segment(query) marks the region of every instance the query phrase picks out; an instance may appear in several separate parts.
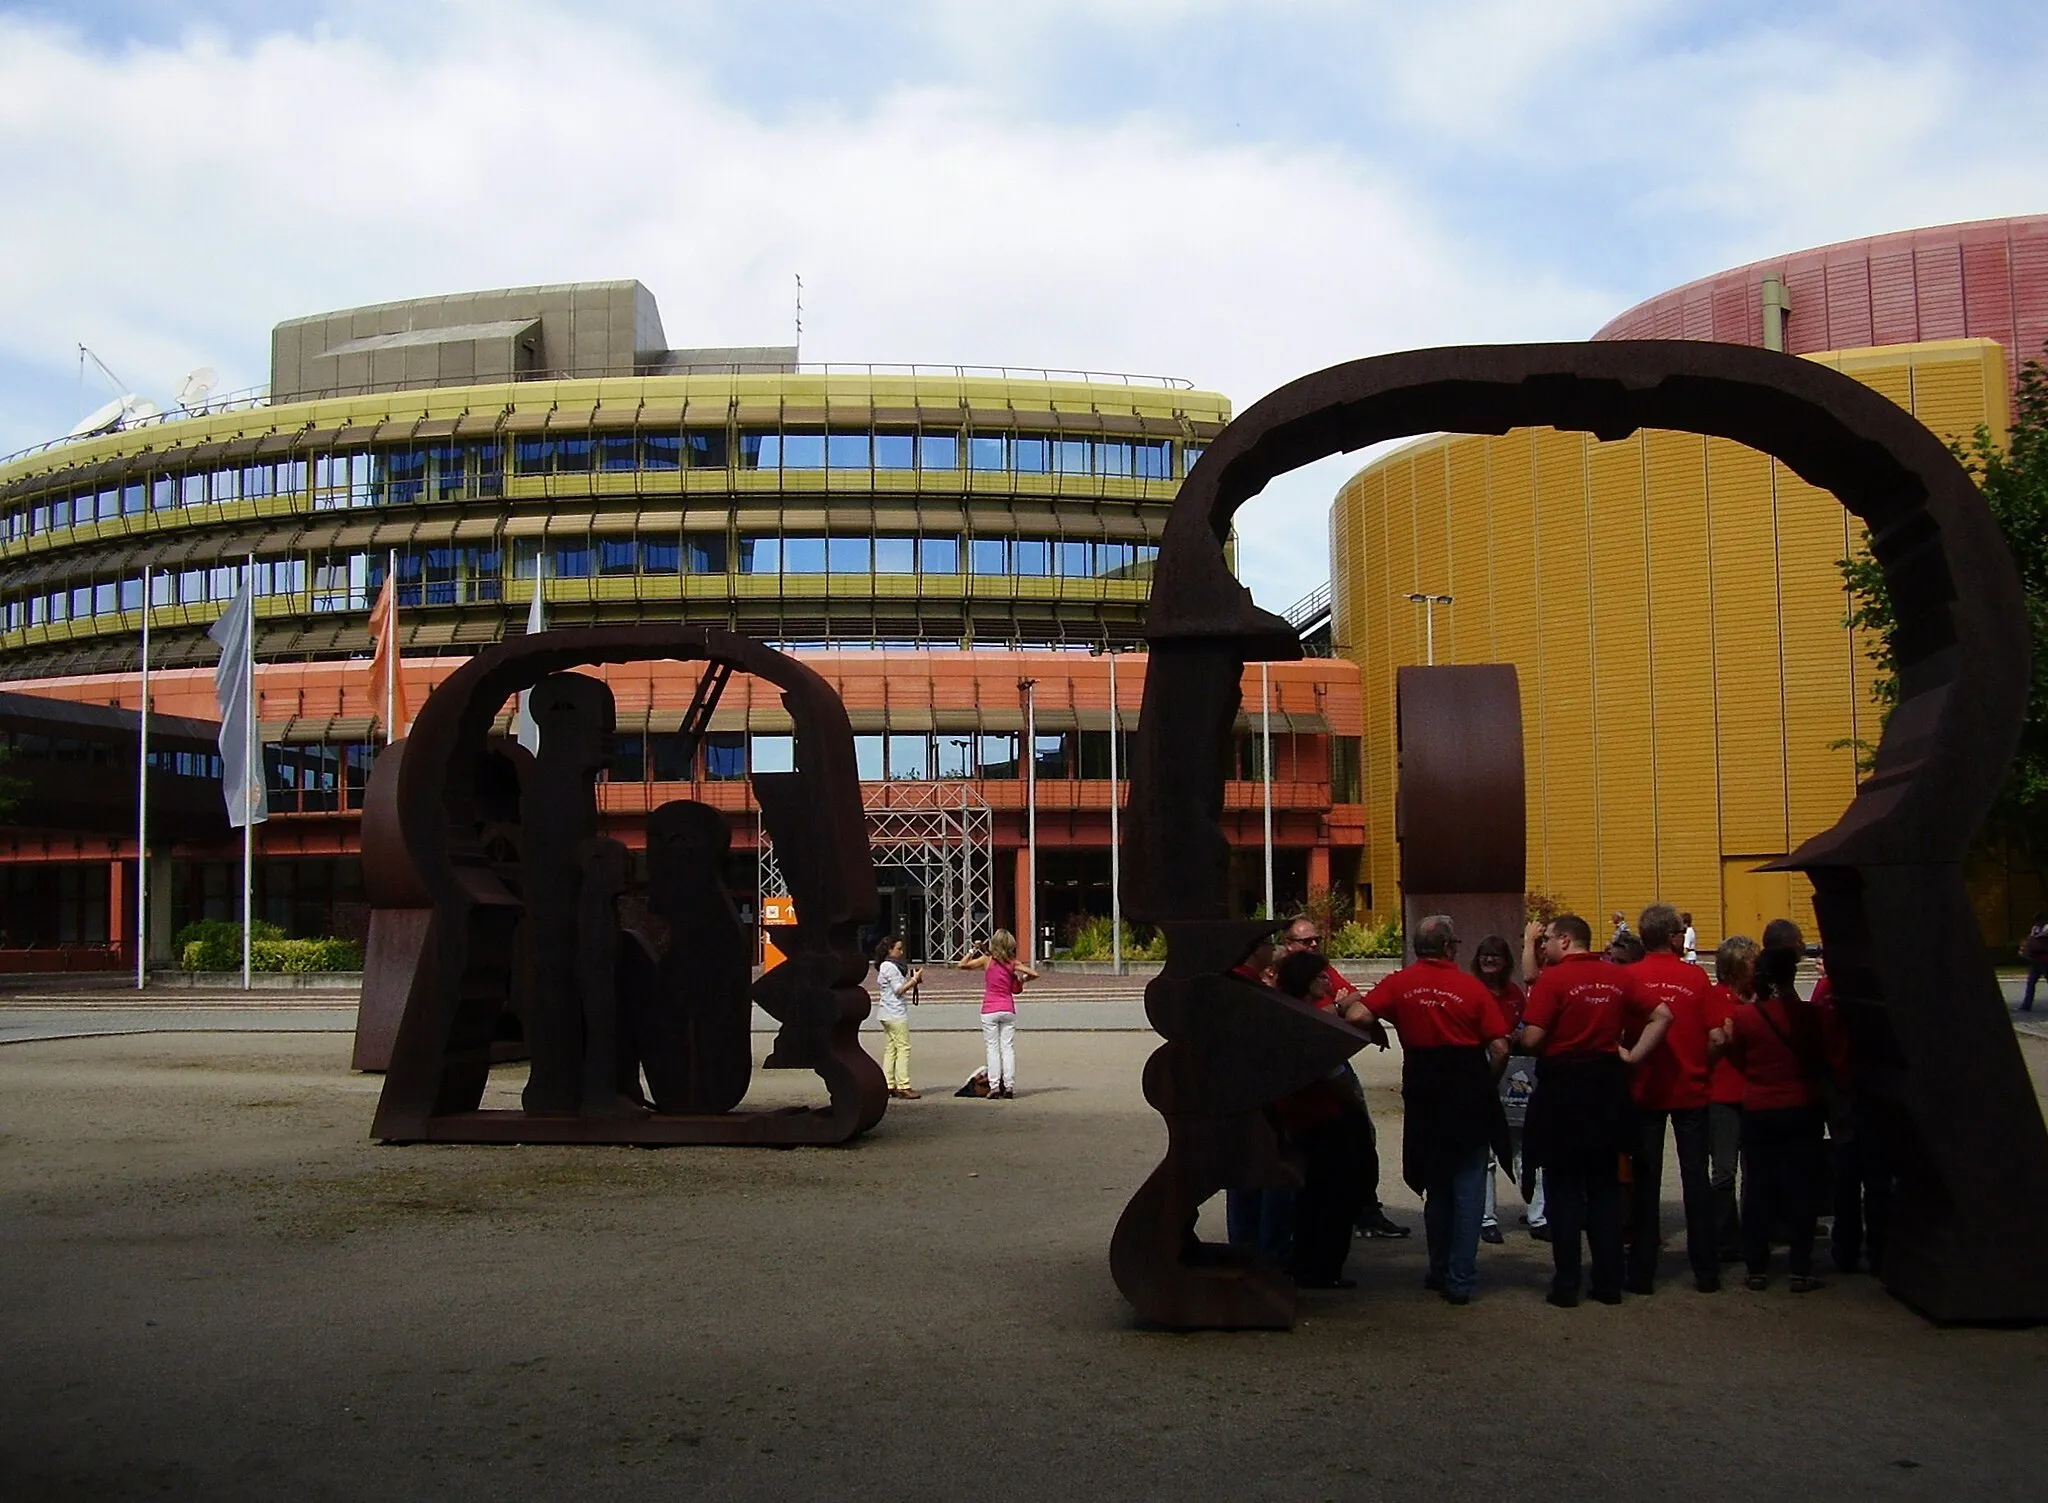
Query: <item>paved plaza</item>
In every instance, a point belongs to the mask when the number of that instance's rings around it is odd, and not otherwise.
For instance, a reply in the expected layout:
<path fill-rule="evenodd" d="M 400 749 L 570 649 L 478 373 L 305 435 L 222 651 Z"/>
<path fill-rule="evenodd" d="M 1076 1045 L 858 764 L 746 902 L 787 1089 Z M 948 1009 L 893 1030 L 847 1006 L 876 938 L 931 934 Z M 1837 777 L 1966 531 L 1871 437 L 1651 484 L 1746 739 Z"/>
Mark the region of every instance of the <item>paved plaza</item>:
<path fill-rule="evenodd" d="M 1161 1151 L 1162 1128 L 1135 1088 L 1149 1033 L 1043 1027 L 1020 1034 L 1021 1096 L 1009 1103 L 951 1097 L 979 1059 L 972 1033 L 928 1029 L 914 1047 L 923 1101 L 901 1103 L 853 1148 L 791 1151 L 378 1147 L 365 1136 L 378 1081 L 348 1073 L 345 1033 L 177 1032 L 25 1042 L 0 1049 L 0 1371 L 0 1497 L 27 1498 L 1269 1497 L 1474 1496 L 2037 1497 L 2048 1458 L 2048 1330 L 1936 1330 L 1859 1277 L 1812 1295 L 1694 1294 L 1676 1270 L 1655 1297 L 1562 1313 L 1542 1303 L 1548 1250 L 1519 1234 L 1483 1254 L 1476 1302 L 1456 1311 L 1422 1291 L 1422 1241 L 1361 1244 L 1351 1259 L 1359 1290 L 1306 1296 L 1295 1333 L 1178 1336 L 1136 1331 L 1107 1274 L 1105 1248 L 1116 1214 Z M 1397 1055 L 1363 1060 L 1390 1165 L 1398 1163 Z M 812 1077 L 762 1072 L 753 1103 L 810 1099 Z M 1389 1209 L 1419 1225 L 1415 1199 L 1388 1173 Z M 2048 1041 L 2026 1040 L 2037 1081 L 2048 1077 Z"/>

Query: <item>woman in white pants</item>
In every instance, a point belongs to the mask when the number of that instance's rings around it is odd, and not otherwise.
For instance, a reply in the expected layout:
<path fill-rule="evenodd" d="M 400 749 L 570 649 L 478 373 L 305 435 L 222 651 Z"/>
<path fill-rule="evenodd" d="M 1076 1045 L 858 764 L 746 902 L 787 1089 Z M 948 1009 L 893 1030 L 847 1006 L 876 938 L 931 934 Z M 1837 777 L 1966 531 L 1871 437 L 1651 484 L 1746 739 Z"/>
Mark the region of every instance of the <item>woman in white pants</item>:
<path fill-rule="evenodd" d="M 992 935 L 987 952 L 971 954 L 958 963 L 961 969 L 982 969 L 985 978 L 981 1020 L 987 1058 L 988 1100 L 1009 1099 L 1014 1096 L 1015 1072 L 1014 1035 L 1017 997 L 1026 981 L 1036 979 L 1038 973 L 1018 960 L 1016 936 L 1006 930 L 998 930 Z"/>

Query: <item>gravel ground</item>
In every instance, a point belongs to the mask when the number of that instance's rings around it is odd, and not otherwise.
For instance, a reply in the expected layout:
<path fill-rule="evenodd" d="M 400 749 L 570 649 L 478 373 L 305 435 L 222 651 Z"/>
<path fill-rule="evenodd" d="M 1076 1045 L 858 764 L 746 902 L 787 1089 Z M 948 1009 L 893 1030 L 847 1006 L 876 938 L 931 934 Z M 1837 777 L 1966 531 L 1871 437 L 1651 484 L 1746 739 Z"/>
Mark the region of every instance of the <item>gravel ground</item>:
<path fill-rule="evenodd" d="M 1358 1291 L 1308 1295 L 1295 1333 L 1175 1336 L 1135 1331 L 1106 1270 L 1107 1235 L 1128 1193 L 1158 1158 L 1164 1132 L 1135 1089 L 1147 1034 L 1023 1033 L 1019 1099 L 897 1102 L 875 1134 L 847 1150 L 384 1149 L 364 1137 L 378 1082 L 348 1075 L 346 1035 L 167 1034 L 18 1044 L 0 1051 L 0 1498 L 403 1498 L 1202 1497 L 1518 1496 L 2040 1497 L 2048 1458 L 2048 1331 L 1936 1330 L 1858 1277 L 1814 1295 L 1693 1294 L 1670 1251 L 1657 1296 L 1563 1313 L 1541 1303 L 1548 1250 L 1518 1235 L 1483 1253 L 1480 1295 L 1460 1311 L 1421 1291 L 1422 1239 L 1358 1247 Z M 915 1046 L 922 1085 L 957 1084 L 976 1066 L 978 1038 L 933 1032 Z M 1363 1061 L 1389 1165 L 1399 1163 L 1395 1055 Z M 800 1099 L 809 1077 L 761 1076 L 756 1103 Z M 1388 1172 L 1389 1209 L 1420 1228 L 1414 1201 Z M 2048 1043 L 2027 1042 L 2037 1081 L 2048 1076 Z"/>

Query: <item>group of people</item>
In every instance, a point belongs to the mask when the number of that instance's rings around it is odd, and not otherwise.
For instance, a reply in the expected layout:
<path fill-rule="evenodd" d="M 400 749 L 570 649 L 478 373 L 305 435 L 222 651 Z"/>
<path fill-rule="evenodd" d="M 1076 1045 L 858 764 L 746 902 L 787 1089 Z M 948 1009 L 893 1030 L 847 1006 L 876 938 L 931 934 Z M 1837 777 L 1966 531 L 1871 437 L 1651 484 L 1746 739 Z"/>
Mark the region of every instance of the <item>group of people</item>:
<path fill-rule="evenodd" d="M 1551 1304 L 1573 1308 L 1585 1295 L 1607 1305 L 1656 1288 L 1667 1128 L 1680 1166 L 1686 1255 L 1696 1290 L 1718 1292 L 1724 1262 L 1742 1261 L 1749 1289 L 1768 1288 L 1773 1241 L 1787 1244 L 1793 1293 L 1822 1288 L 1812 1260 L 1823 1185 L 1833 1180 L 1835 1268 L 1844 1272 L 1881 1259 L 1890 1183 L 1876 1141 L 1855 1108 L 1851 1059 L 1825 976 L 1809 1000 L 1795 986 L 1805 944 L 1797 925 L 1778 919 L 1758 942 L 1732 936 L 1716 951 L 1714 979 L 1686 955 L 1697 948 L 1691 917 L 1661 902 L 1643 910 L 1633 931 L 1619 913 L 1608 946 L 1596 951 L 1591 926 L 1574 914 L 1529 924 L 1522 941 L 1523 992 L 1507 940 L 1491 934 L 1474 946 L 1469 972 L 1457 963 L 1462 942 L 1449 916 L 1425 917 L 1414 935 L 1415 962 L 1359 993 L 1320 957 L 1313 920 L 1296 920 L 1280 955 L 1262 943 L 1234 972 L 1332 1012 L 1384 1046 L 1389 1026 L 1403 1042 L 1403 1179 L 1423 1197 L 1429 1287 L 1460 1306 L 1476 1289 L 1478 1243 L 1502 1241 L 1494 1206 L 1495 1164 L 1511 1170 L 1524 1190 L 1531 1233 L 1552 1246 Z M 1229 1191 L 1229 1238 L 1284 1261 L 1304 1287 L 1343 1288 L 1352 1232 L 1404 1236 L 1379 1207 L 1377 1143 L 1363 1093 L 1349 1067 L 1275 1104 L 1270 1115 L 1303 1174 L 1300 1189 Z"/>
<path fill-rule="evenodd" d="M 1015 1030 L 1017 999 L 1026 984 L 1040 974 L 1018 958 L 1017 938 L 1008 930 L 995 930 L 986 949 L 977 949 L 956 963 L 959 968 L 984 972 L 981 1020 L 986 1056 L 987 1100 L 1013 1099 L 1015 1083 Z M 909 1007 L 916 1005 L 924 968 L 909 965 L 905 939 L 892 935 L 879 942 L 874 953 L 878 996 L 875 1014 L 885 1037 L 883 1068 L 890 1097 L 917 1100 L 922 1094 L 911 1085 Z"/>

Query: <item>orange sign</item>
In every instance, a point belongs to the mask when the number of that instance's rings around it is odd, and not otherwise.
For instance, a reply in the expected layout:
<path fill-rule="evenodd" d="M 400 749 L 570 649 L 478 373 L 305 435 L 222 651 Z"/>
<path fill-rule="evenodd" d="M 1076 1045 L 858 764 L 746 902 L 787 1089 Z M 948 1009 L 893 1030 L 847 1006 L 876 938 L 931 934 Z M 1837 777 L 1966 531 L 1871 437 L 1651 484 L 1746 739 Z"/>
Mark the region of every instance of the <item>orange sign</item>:
<path fill-rule="evenodd" d="M 772 970 L 787 958 L 768 936 L 768 931 L 778 927 L 794 926 L 797 921 L 793 898 L 786 896 L 762 898 L 760 920 L 763 930 L 763 970 Z"/>

